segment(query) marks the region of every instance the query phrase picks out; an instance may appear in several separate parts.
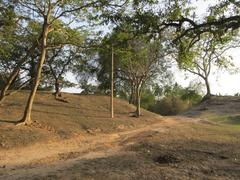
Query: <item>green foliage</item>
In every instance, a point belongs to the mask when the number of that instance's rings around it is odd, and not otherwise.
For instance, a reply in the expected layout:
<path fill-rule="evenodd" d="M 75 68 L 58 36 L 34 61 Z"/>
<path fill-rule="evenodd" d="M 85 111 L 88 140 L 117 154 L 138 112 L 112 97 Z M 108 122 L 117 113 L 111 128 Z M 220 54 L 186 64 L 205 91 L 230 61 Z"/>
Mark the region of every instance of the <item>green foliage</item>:
<path fill-rule="evenodd" d="M 222 70 L 226 70 L 234 72 L 238 71 L 234 66 L 231 56 L 226 56 L 224 53 L 232 47 L 233 36 L 227 33 L 221 37 L 221 40 L 217 39 L 213 34 L 205 33 L 200 36 L 201 39 L 197 42 L 191 47 L 189 47 L 190 41 L 188 38 L 184 38 L 179 42 L 178 47 L 178 53 L 177 58 L 178 66 L 182 69 L 195 75 L 201 78 L 204 82 L 206 86 L 207 91 L 207 95 L 211 95 L 208 79 L 212 72 L 213 66 L 214 66 Z"/>
<path fill-rule="evenodd" d="M 97 78 L 100 83 L 100 87 L 108 89 L 110 87 L 109 80 L 109 76 L 111 61 L 112 45 L 114 49 L 114 60 L 115 78 L 125 81 L 130 78 L 130 75 L 139 77 L 148 71 L 147 79 L 150 81 L 155 78 L 157 74 L 162 74 L 163 79 L 165 77 L 167 66 L 164 60 L 164 56 L 165 50 L 162 45 L 160 40 L 152 40 L 148 37 L 140 34 L 138 35 L 133 34 L 130 25 L 122 24 L 120 30 L 117 26 L 113 32 L 104 38 L 101 45 L 101 49 L 99 49 L 99 57 L 98 61 L 100 68 L 97 73 Z M 123 27 L 126 31 L 121 31 Z"/>
<path fill-rule="evenodd" d="M 21 33 L 22 33 L 20 28 L 19 27 L 16 22 L 17 20 L 17 16 L 12 3 L 7 1 L 0 1 L 0 47 L 0 61 L 9 61 L 7 60 L 11 59 L 12 53 L 15 53 L 16 55 L 15 51 L 18 51 L 18 47 L 20 47 L 20 42 L 22 37 Z"/>
<path fill-rule="evenodd" d="M 176 115 L 183 112 L 187 110 L 191 107 L 198 104 L 201 101 L 202 97 L 196 90 L 191 87 L 184 88 L 177 84 L 173 85 L 175 86 L 165 86 L 163 89 L 163 94 L 164 96 L 148 109 L 154 112 L 163 115 Z"/>
<path fill-rule="evenodd" d="M 182 66 L 185 67 L 191 67 L 193 64 L 194 58 L 198 55 L 196 54 L 200 51 L 195 51 L 189 48 L 189 41 L 185 40 L 183 40 L 179 43 L 178 52 L 178 56 L 177 61 L 180 67 Z"/>
<path fill-rule="evenodd" d="M 197 91 L 190 88 L 186 88 L 181 96 L 181 98 L 183 101 L 187 101 L 189 104 L 189 106 L 195 105 L 199 103 L 202 99 L 202 96 L 201 95 L 197 93 Z"/>
<path fill-rule="evenodd" d="M 81 84 L 80 89 L 81 87 L 82 91 L 81 94 L 86 95 L 94 95 L 92 94 L 97 95 L 104 95 L 104 92 L 103 92 L 99 89 L 97 85 L 93 85 L 93 84 L 86 82 L 88 81 L 83 81 Z"/>
<path fill-rule="evenodd" d="M 52 26 L 53 29 L 54 27 L 54 31 L 50 32 L 49 35 L 48 42 L 49 46 L 69 45 L 82 46 L 86 38 L 87 34 L 83 29 L 81 32 L 80 32 L 78 28 L 72 28 L 66 25 L 60 20 L 55 20 Z"/>
<path fill-rule="evenodd" d="M 164 98 L 160 101 L 159 101 L 150 108 L 150 110 L 156 113 L 163 115 L 176 115 L 187 110 L 189 107 L 188 103 L 187 102 L 182 100 L 180 97 L 176 96 L 169 96 Z"/>
<path fill-rule="evenodd" d="M 155 97 L 152 91 L 148 89 L 147 89 L 143 90 L 143 91 L 141 95 L 141 107 L 145 109 L 149 109 L 154 103 L 155 105 L 155 101 L 156 103 Z"/>

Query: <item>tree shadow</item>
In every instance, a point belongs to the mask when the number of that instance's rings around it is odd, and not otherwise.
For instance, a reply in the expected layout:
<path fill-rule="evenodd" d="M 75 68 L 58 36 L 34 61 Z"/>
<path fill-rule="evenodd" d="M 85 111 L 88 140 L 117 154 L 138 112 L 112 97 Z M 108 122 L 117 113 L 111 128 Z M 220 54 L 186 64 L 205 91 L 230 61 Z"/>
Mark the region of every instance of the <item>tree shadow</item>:
<path fill-rule="evenodd" d="M 70 102 L 65 99 L 57 98 L 55 98 L 55 100 L 61 102 L 65 103 L 69 103 Z"/>
<path fill-rule="evenodd" d="M 229 119 L 228 123 L 234 125 L 240 125 L 240 116 L 238 115 L 236 116 L 231 116 L 227 119 Z"/>
<path fill-rule="evenodd" d="M 0 124 L 5 123 L 10 124 L 14 124 L 15 125 L 21 121 L 19 120 L 15 121 L 9 120 L 0 119 Z"/>
<path fill-rule="evenodd" d="M 71 117 L 76 116 L 74 117 L 79 117 L 79 116 L 83 118 L 95 118 L 99 119 L 108 118 L 110 117 L 103 115 L 97 115 L 99 114 L 94 115 L 90 115 L 78 113 L 76 114 L 75 112 L 74 114 L 70 112 L 69 113 L 55 112 L 50 112 L 42 110 L 32 110 L 35 112 L 47 114 L 53 114 L 51 115 L 55 114 L 54 115 L 66 116 Z"/>
<path fill-rule="evenodd" d="M 174 179 L 174 177 L 179 177 L 183 179 L 187 177 L 194 180 L 197 176 L 206 177 L 206 179 L 212 179 L 217 176 L 227 180 L 227 174 L 230 173 L 232 177 L 239 177 L 240 173 L 239 168 L 231 159 L 233 158 L 239 147 L 239 145 L 232 145 L 234 146 L 234 152 L 228 150 L 233 148 L 233 147 L 229 146 L 227 142 L 222 143 L 216 142 L 216 143 L 206 140 L 199 140 L 195 139 L 193 140 L 183 139 L 180 141 L 171 140 L 165 143 L 153 142 L 141 138 L 141 140 L 126 146 L 123 153 L 121 152 L 107 156 L 102 156 L 78 160 L 74 166 L 62 170 L 63 175 L 66 174 L 70 175 L 72 179 L 78 176 L 84 179 Z M 205 162 L 200 168 L 198 162 Z M 193 169 L 193 167 L 199 167 L 197 168 Z M 171 173 L 168 172 L 170 168 Z"/>

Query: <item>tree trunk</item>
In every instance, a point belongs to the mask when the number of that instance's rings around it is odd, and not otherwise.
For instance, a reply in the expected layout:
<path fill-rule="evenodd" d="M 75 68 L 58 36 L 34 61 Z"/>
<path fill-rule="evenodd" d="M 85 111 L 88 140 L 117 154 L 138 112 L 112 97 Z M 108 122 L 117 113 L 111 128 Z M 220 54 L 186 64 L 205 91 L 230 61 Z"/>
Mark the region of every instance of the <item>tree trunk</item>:
<path fill-rule="evenodd" d="M 203 79 L 205 80 L 206 89 L 207 91 L 206 96 L 209 97 L 211 96 L 210 84 L 209 83 L 208 78 Z"/>
<path fill-rule="evenodd" d="M 61 97 L 60 86 L 59 79 L 56 79 L 55 82 L 55 98 L 58 99 L 56 98 Z"/>
<path fill-rule="evenodd" d="M 136 105 L 137 106 L 136 113 L 136 117 L 140 117 L 141 115 L 141 97 L 140 92 L 140 88 L 139 85 L 136 89 L 137 93 L 136 91 L 136 102 L 137 100 Z"/>
<path fill-rule="evenodd" d="M 45 20 L 43 26 L 42 38 L 41 45 L 41 53 L 40 58 L 38 64 L 36 76 L 34 80 L 34 85 L 29 96 L 22 120 L 17 124 L 20 125 L 25 125 L 30 124 L 32 123 L 31 116 L 32 109 L 33 103 L 41 77 L 42 67 L 44 63 L 46 56 L 46 52 L 47 38 L 49 31 L 49 26 L 46 19 Z"/>
<path fill-rule="evenodd" d="M 16 67 L 8 79 L 8 80 L 3 87 L 3 89 L 1 91 L 0 98 L 0 102 L 3 102 L 4 98 L 5 99 L 7 92 L 7 91 L 13 82 L 16 78 L 19 73 L 20 69 L 20 67 L 18 68 Z"/>
<path fill-rule="evenodd" d="M 20 69 L 20 68 L 25 61 L 26 61 L 28 57 L 34 53 L 34 51 L 38 45 L 38 40 L 42 39 L 40 37 L 32 46 L 28 51 L 26 55 L 21 59 L 18 62 L 12 73 L 11 72 L 9 79 L 8 77 L 8 81 L 5 84 L 2 90 L 1 91 L 0 98 L 0 102 L 4 102 L 3 101 L 6 95 L 6 93 L 9 88 L 13 82 L 16 78 L 19 73 Z"/>
<path fill-rule="evenodd" d="M 132 85 L 129 98 L 129 104 L 135 104 L 135 100 L 133 99 L 135 99 L 134 96 L 135 92 L 134 94 L 134 89 Z"/>
<path fill-rule="evenodd" d="M 29 86 L 31 90 L 34 86 L 34 80 L 33 82 L 34 79 L 37 72 L 36 71 L 36 64 L 34 60 L 34 57 L 31 57 L 30 66 L 29 74 L 32 80 L 32 81 L 30 81 L 29 85 L 31 86 Z"/>
<path fill-rule="evenodd" d="M 131 104 L 135 105 L 135 101 L 134 98 L 135 100 L 134 96 L 134 92 L 131 92 L 129 99 L 129 104 Z"/>
<path fill-rule="evenodd" d="M 131 96 L 131 104 L 135 105 L 136 107 L 137 105 L 137 92 L 136 85 L 132 85 Z"/>

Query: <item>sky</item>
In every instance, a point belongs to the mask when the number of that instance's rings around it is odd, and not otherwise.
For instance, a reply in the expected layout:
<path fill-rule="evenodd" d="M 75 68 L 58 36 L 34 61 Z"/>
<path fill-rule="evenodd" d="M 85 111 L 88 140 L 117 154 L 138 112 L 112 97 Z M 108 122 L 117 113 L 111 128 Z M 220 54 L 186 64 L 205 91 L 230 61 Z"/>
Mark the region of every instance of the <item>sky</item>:
<path fill-rule="evenodd" d="M 209 80 L 211 88 L 212 94 L 223 95 L 233 95 L 237 93 L 240 93 L 240 73 L 238 74 L 231 74 L 225 71 L 219 71 L 215 71 L 210 75 Z M 184 87 L 188 87 L 191 82 L 197 82 L 195 83 L 202 82 L 203 84 L 203 81 L 195 75 L 193 75 L 189 73 L 183 72 L 178 69 L 176 64 L 174 64 L 172 68 L 173 72 L 175 72 L 175 81 Z M 201 16 L 202 16 L 206 15 L 209 4 L 213 4 L 217 1 L 210 0 L 206 1 L 207 0 L 198 0 L 195 2 L 196 8 L 197 6 L 196 12 Z M 238 48 L 228 50 L 227 55 L 231 55 L 233 57 L 233 61 L 236 66 L 240 68 L 240 49 Z M 66 88 L 62 91 L 67 92 L 78 93 L 82 90 L 78 88 Z M 66 76 L 67 79 L 73 82 L 77 83 L 74 77 L 70 72 Z M 202 90 L 205 91 L 205 89 Z"/>
<path fill-rule="evenodd" d="M 209 79 L 211 87 L 212 94 L 231 95 L 233 95 L 237 93 L 240 93 L 240 73 L 238 74 L 231 74 L 225 71 L 216 71 L 210 75 Z M 196 12 L 201 16 L 203 16 L 207 14 L 207 10 L 210 4 L 211 5 L 212 5 L 217 2 L 213 0 L 198 0 L 195 2 L 197 7 Z M 195 76 L 188 73 L 189 78 L 185 80 L 185 75 L 186 73 L 180 72 L 177 70 L 179 74 L 175 77 L 177 82 L 184 86 L 185 87 L 189 86 L 190 81 L 195 81 L 199 83 L 200 79 Z M 240 48 L 236 48 L 228 51 L 227 51 L 226 55 L 229 55 L 233 57 L 233 63 L 238 67 L 240 67 Z"/>
<path fill-rule="evenodd" d="M 212 94 L 219 95 L 233 95 L 237 93 L 240 93 L 240 73 L 236 74 L 232 74 L 226 71 L 219 71 L 215 69 L 214 68 L 214 72 L 209 76 L 209 81 L 211 88 Z M 176 81 L 184 87 L 188 87 L 191 82 L 194 81 L 197 83 L 200 82 L 204 83 L 204 81 L 203 81 L 195 75 L 193 75 L 190 73 L 186 73 L 178 70 L 177 66 L 175 64 L 173 68 L 178 76 L 175 76 Z M 240 49 L 234 49 L 228 52 L 228 54 L 232 56 L 234 64 L 238 67 L 240 67 L 240 58 L 239 60 L 240 54 Z M 187 75 L 187 80 L 186 78 Z"/>

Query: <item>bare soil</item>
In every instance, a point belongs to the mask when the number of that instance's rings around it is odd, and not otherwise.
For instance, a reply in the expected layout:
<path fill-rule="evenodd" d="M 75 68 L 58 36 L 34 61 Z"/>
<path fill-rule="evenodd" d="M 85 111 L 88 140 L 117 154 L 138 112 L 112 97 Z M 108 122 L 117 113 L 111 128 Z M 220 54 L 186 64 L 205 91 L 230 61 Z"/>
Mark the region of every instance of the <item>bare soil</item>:
<path fill-rule="evenodd" d="M 0 139 L 5 145 L 0 148 L 0 179 L 93 179 L 147 179 L 225 179 L 240 179 L 240 129 L 210 121 L 204 118 L 188 118 L 184 116 L 168 117 L 162 117 L 144 111 L 144 116 L 139 119 L 129 117 L 127 108 L 129 108 L 127 103 L 121 101 L 122 105 L 119 110 L 116 119 L 99 118 L 94 113 L 94 117 L 87 119 L 91 122 L 88 128 L 81 128 L 85 121 L 80 116 L 65 121 L 62 115 L 57 117 L 61 120 L 54 119 L 54 123 L 48 119 L 44 119 L 48 113 L 42 113 L 36 116 L 37 112 L 44 108 L 40 106 L 35 106 L 35 125 L 28 127 L 16 127 L 10 123 L 0 123 L 1 128 L 0 135 L 4 140 Z M 61 111 L 58 106 L 47 111 L 54 112 L 65 113 L 71 104 L 75 102 L 77 107 L 78 96 L 68 95 L 69 104 Z M 106 124 L 99 127 L 106 130 L 96 130 L 97 126 L 94 123 L 101 125 L 101 120 Z M 94 104 L 100 103 L 97 107 L 101 107 L 106 103 L 101 98 L 101 104 L 97 99 Z M 5 105 L 1 107 L 1 111 L 5 110 L 9 107 L 8 100 Z M 59 133 L 60 124 L 63 126 L 64 136 Z M 101 116 L 106 116 L 108 111 L 106 109 Z M 48 100 L 51 98 L 49 95 L 47 104 L 56 102 Z M 10 111 L 17 111 L 17 105 Z M 86 112 L 85 117 L 90 116 L 90 112 Z M 45 99 L 48 94 L 42 95 Z M 86 101 L 83 96 L 81 101 Z M 115 125 L 110 124 L 114 121 Z"/>
<path fill-rule="evenodd" d="M 175 117 L 171 117 L 154 124 L 150 125 L 134 130 L 129 130 L 124 132 L 83 137 L 77 137 L 68 140 L 56 142 L 49 142 L 44 144 L 40 144 L 9 150 L 1 151 L 0 179 L 5 179 L 239 179 L 240 175 L 240 131 L 231 129 L 220 125 L 209 125 L 197 120 L 186 121 L 182 118 Z"/>
<path fill-rule="evenodd" d="M 48 92 L 38 92 L 33 108 L 33 115 L 32 120 L 35 122 L 29 127 L 17 127 L 13 124 L 22 117 L 22 114 L 29 92 L 23 91 L 6 98 L 6 99 L 2 105 L 0 105 L 0 149 L 10 149 L 30 145 L 41 142 L 45 143 L 47 141 L 68 139 L 76 136 L 95 135 L 93 134 L 119 132 L 144 126 L 148 124 L 151 124 L 158 120 L 160 116 L 150 112 L 143 110 L 142 111 L 143 116 L 139 119 L 130 116 L 135 109 L 135 107 L 120 99 L 115 99 L 115 118 L 111 120 L 109 111 L 110 103 L 109 97 L 105 96 L 98 96 L 90 95 L 88 96 L 63 93 L 63 98 L 69 102 L 56 101 L 54 96 Z"/>

